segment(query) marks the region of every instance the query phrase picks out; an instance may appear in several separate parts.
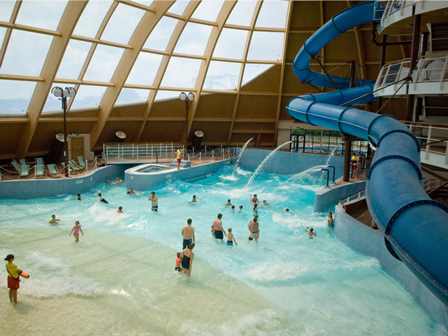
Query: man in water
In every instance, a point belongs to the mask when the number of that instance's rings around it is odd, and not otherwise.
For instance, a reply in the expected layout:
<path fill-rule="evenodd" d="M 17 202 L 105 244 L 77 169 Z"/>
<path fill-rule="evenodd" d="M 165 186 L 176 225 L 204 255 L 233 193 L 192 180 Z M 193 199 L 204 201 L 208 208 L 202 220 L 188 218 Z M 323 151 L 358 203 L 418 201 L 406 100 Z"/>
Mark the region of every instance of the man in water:
<path fill-rule="evenodd" d="M 80 201 L 81 201 L 81 194 L 78 193 L 77 196 L 77 200 Z"/>
<path fill-rule="evenodd" d="M 176 151 L 176 155 L 177 169 L 178 171 L 180 168 L 180 167 L 182 159 L 182 152 L 180 148 L 179 147 Z"/>
<path fill-rule="evenodd" d="M 215 239 L 222 240 L 223 240 L 224 236 L 225 236 L 225 232 L 222 225 L 222 219 L 223 215 L 220 213 L 219 213 L 213 223 L 211 227 L 211 231 Z"/>
<path fill-rule="evenodd" d="M 248 238 L 251 242 L 251 240 L 255 240 L 257 242 L 259 238 L 259 228 L 258 217 L 256 216 L 254 216 L 252 220 L 249 222 L 248 226 L 249 234 L 249 238 Z"/>
<path fill-rule="evenodd" d="M 187 223 L 183 228 L 181 232 L 183 239 L 183 249 L 184 249 L 189 245 L 191 245 L 195 243 L 195 232 L 193 227 L 192 226 L 192 220 L 193 219 L 189 218 L 187 219 Z"/>
<path fill-rule="evenodd" d="M 98 193 L 97 195 L 100 202 L 107 204 L 109 204 L 109 203 L 106 199 L 102 197 L 102 193 Z"/>

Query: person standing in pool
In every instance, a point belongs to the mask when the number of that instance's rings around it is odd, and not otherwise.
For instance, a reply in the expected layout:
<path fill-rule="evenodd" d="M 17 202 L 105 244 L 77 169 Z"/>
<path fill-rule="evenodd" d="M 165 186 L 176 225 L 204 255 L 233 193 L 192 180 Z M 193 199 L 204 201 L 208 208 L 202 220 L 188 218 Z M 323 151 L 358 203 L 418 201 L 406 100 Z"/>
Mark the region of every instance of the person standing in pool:
<path fill-rule="evenodd" d="M 151 210 L 155 212 L 158 212 L 158 198 L 155 192 L 151 192 L 150 200 L 151 202 Z"/>
<path fill-rule="evenodd" d="M 77 200 L 79 201 L 83 200 L 81 199 L 81 195 L 79 192 L 77 195 Z"/>
<path fill-rule="evenodd" d="M 118 215 L 119 214 L 123 214 L 124 213 L 123 208 L 122 206 L 119 206 L 117 210 Z"/>
<path fill-rule="evenodd" d="M 227 246 L 230 246 L 237 245 L 237 242 L 232 232 L 232 229 L 230 228 L 228 228 L 227 237 Z"/>
<path fill-rule="evenodd" d="M 20 286 L 20 275 L 23 271 L 17 267 L 14 263 L 14 255 L 10 254 L 8 254 L 4 260 L 7 261 L 6 265 L 7 275 L 8 273 L 7 280 L 7 284 L 9 291 L 9 299 L 11 303 L 17 304 L 17 296 L 18 290 Z"/>
<path fill-rule="evenodd" d="M 176 151 L 176 158 L 177 166 L 177 170 L 181 169 L 180 168 L 182 157 L 182 152 L 180 148 L 179 147 Z"/>
<path fill-rule="evenodd" d="M 70 233 L 70 236 L 73 235 L 75 239 L 75 242 L 78 243 L 79 241 L 80 232 L 82 235 L 84 234 L 79 221 L 76 221 L 75 224 L 72 229 Z"/>
<path fill-rule="evenodd" d="M 225 233 L 224 229 L 222 225 L 222 219 L 223 215 L 220 213 L 219 213 L 214 221 L 211 227 L 211 231 L 215 239 L 222 240 L 224 239 Z"/>
<path fill-rule="evenodd" d="M 191 245 L 186 246 L 182 253 L 182 260 L 181 264 L 182 268 L 182 272 L 186 274 L 187 276 L 191 276 L 193 258 L 194 256 L 193 250 L 194 246 L 194 244 L 189 244 Z"/>
<path fill-rule="evenodd" d="M 251 199 L 252 204 L 254 207 L 257 203 L 258 206 L 258 199 L 257 194 L 253 194 L 253 197 Z"/>
<path fill-rule="evenodd" d="M 194 196 L 193 194 L 192 198 L 193 199 L 189 202 L 195 204 L 196 202 L 197 204 L 198 200 L 195 194 Z"/>
<path fill-rule="evenodd" d="M 56 218 L 56 216 L 57 215 L 53 214 L 52 213 L 51 218 L 49 221 L 49 225 L 50 224 L 54 225 L 59 223 L 60 221 L 60 219 Z"/>
<path fill-rule="evenodd" d="M 328 227 L 333 228 L 334 226 L 334 217 L 332 211 L 330 210 L 328 214 L 327 223 L 328 223 Z"/>
<path fill-rule="evenodd" d="M 187 219 L 187 223 L 183 228 L 181 232 L 183 239 L 183 249 L 184 249 L 189 245 L 191 245 L 195 243 L 195 232 L 193 227 L 192 226 L 192 220 L 193 219 L 189 218 Z"/>
<path fill-rule="evenodd" d="M 256 216 L 254 216 L 252 220 L 249 222 L 248 226 L 249 234 L 249 238 L 247 238 L 251 241 L 254 240 L 257 242 L 259 238 L 260 229 L 259 228 L 258 217 Z"/>

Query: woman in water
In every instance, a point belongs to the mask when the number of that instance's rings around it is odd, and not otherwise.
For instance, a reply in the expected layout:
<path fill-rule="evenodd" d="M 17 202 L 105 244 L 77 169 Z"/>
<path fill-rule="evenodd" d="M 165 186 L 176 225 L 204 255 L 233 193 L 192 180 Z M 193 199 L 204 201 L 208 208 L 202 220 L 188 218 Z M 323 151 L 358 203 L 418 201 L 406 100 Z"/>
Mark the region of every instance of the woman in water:
<path fill-rule="evenodd" d="M 73 235 L 76 243 L 79 242 L 79 237 L 81 232 L 82 236 L 84 234 L 79 221 L 76 221 L 75 224 L 72 229 L 70 233 L 70 236 Z"/>

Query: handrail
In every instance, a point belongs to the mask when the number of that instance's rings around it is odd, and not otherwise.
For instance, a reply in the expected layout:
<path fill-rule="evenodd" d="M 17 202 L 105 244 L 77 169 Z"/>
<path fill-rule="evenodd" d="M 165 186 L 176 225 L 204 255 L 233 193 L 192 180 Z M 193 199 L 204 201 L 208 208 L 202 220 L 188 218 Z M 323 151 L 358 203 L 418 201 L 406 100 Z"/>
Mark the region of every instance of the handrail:
<path fill-rule="evenodd" d="M 365 190 L 361 190 L 363 191 L 360 191 L 350 195 L 347 197 L 339 201 L 340 204 L 343 205 L 350 203 L 354 201 L 358 201 L 364 199 L 365 197 Z"/>

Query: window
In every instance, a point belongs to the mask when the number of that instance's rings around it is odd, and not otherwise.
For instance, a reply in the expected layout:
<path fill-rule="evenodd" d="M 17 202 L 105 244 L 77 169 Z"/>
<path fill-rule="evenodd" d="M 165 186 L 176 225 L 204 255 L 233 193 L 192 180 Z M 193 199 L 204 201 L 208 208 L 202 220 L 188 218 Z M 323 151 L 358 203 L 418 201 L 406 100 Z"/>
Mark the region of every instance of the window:
<path fill-rule="evenodd" d="M 9 21 L 15 4 L 15 1 L 0 1 L 0 21 Z"/>
<path fill-rule="evenodd" d="M 189 88 L 193 88 L 195 85 L 196 79 L 200 69 L 201 61 L 197 60 L 177 57 L 172 57 L 169 62 L 166 72 L 162 81 L 162 86 L 167 87 Z"/>
<path fill-rule="evenodd" d="M 156 95 L 155 100 L 156 101 L 171 100 L 175 99 L 179 99 L 180 92 L 178 91 L 171 91 L 159 90 Z"/>
<path fill-rule="evenodd" d="M 280 61 L 282 57 L 283 51 L 284 33 L 266 32 L 254 32 L 252 38 L 250 46 L 248 55 L 248 59 L 253 60 Z"/>
<path fill-rule="evenodd" d="M 1 28 L 0 26 L 0 46 L 2 45 L 4 37 L 6 30 L 6 28 Z"/>
<path fill-rule="evenodd" d="M 123 88 L 121 91 L 119 96 L 115 104 L 117 106 L 127 105 L 131 104 L 144 103 L 147 101 L 149 94 L 150 90 L 138 89 Z"/>
<path fill-rule="evenodd" d="M 207 25 L 192 23 L 188 23 L 183 32 L 179 40 L 175 49 L 175 52 L 196 55 L 203 55 L 208 42 L 209 36 L 213 27 Z"/>
<path fill-rule="evenodd" d="M 209 67 L 204 85 L 204 89 L 217 90 L 232 90 L 237 88 L 238 82 L 241 67 L 241 63 L 232 63 L 228 62 L 212 61 L 209 66 Z"/>
<path fill-rule="evenodd" d="M 152 5 L 151 4 L 153 3 L 153 0 L 133 0 L 133 1 L 141 4 L 148 7 Z"/>
<path fill-rule="evenodd" d="M 286 26 L 288 7 L 288 2 L 283 0 L 270 0 L 268 1 L 263 1 L 263 3 L 256 23 L 256 27 L 282 28 L 285 28 Z"/>
<path fill-rule="evenodd" d="M 120 3 L 115 10 L 110 20 L 107 25 L 103 34 L 101 38 L 105 40 L 126 44 L 128 43 L 131 36 L 138 24 L 140 20 L 145 13 L 145 11 L 130 6 L 124 5 Z"/>
<path fill-rule="evenodd" d="M 89 1 L 86 6 L 74 30 L 74 34 L 79 35 L 90 37 L 95 37 L 103 20 L 105 16 L 112 4 L 112 0 L 105 0 L 101 1 Z"/>
<path fill-rule="evenodd" d="M 174 30 L 179 20 L 174 19 L 169 17 L 163 17 L 158 23 L 148 38 L 143 48 L 153 49 L 158 50 L 165 51 Z"/>
<path fill-rule="evenodd" d="M 98 45 L 93 56 L 86 73 L 84 79 L 88 80 L 97 81 L 109 82 L 119 62 L 123 52 L 123 49 L 118 48 L 104 45 Z"/>
<path fill-rule="evenodd" d="M 35 1 L 27 0 L 22 2 L 16 21 L 18 23 L 47 29 L 56 30 L 63 13 L 66 6 L 67 2 L 66 0 L 53 1 Z"/>
<path fill-rule="evenodd" d="M 267 64 L 251 64 L 247 63 L 245 67 L 243 78 L 242 85 L 244 85 L 251 81 L 265 72 L 272 67 L 273 67 L 273 65 Z"/>
<path fill-rule="evenodd" d="M 15 116 L 22 115 L 22 116 L 26 115 L 27 109 L 33 93 L 35 86 L 34 82 L 21 81 L 7 80 L 0 80 L 0 114 L 3 115 Z"/>
<path fill-rule="evenodd" d="M 219 38 L 216 46 L 214 52 L 213 56 L 218 57 L 230 58 L 237 59 L 242 59 L 244 55 L 244 49 L 248 33 L 247 31 L 241 30 L 224 28 Z"/>
<path fill-rule="evenodd" d="M 68 44 L 63 58 L 58 70 L 56 78 L 73 79 L 78 79 L 80 72 L 89 51 L 92 43 L 74 40 L 70 40 L 69 44 Z"/>
<path fill-rule="evenodd" d="M 81 85 L 78 89 L 77 95 L 75 96 L 73 104 L 70 110 L 84 109 L 91 108 L 97 108 L 99 105 L 103 95 L 107 87 L 93 86 Z"/>
<path fill-rule="evenodd" d="M 169 8 L 168 12 L 173 14 L 182 15 L 183 15 L 184 12 L 189 2 L 188 0 L 178 0 Z"/>
<path fill-rule="evenodd" d="M 138 57 L 131 71 L 126 83 L 131 84 L 135 84 L 152 85 L 154 81 L 156 73 L 159 68 L 162 59 L 162 55 L 153 54 L 141 52 Z"/>
<path fill-rule="evenodd" d="M 198 19 L 200 19 L 210 21 L 215 21 L 223 4 L 224 0 L 202 0 L 200 4 L 196 9 L 192 17 Z"/>
<path fill-rule="evenodd" d="M 254 13 L 257 2 L 250 0 L 238 0 L 231 13 L 226 22 L 226 23 L 231 24 L 245 26 L 250 26 Z"/>
<path fill-rule="evenodd" d="M 17 30 L 13 30 L 11 36 L 5 56 L 4 61 L 0 68 L 0 73 L 37 76 L 40 75 L 41 70 L 45 60 L 50 45 L 52 40 L 51 36 L 23 31 Z"/>

